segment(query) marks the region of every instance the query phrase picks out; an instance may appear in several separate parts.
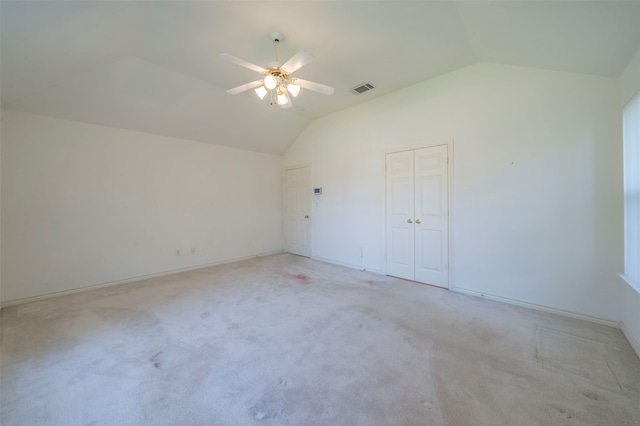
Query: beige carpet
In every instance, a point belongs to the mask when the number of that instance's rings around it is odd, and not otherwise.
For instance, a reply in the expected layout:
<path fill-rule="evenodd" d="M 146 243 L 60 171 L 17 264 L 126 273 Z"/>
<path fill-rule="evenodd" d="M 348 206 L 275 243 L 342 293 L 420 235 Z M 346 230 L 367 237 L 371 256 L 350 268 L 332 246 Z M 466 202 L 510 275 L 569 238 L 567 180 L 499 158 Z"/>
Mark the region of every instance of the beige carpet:
<path fill-rule="evenodd" d="M 288 255 L 277 255 L 2 309 L 1 371 L 1 425 L 297 425 L 605 425 L 640 425 L 640 361 L 617 329 L 477 298 Z"/>

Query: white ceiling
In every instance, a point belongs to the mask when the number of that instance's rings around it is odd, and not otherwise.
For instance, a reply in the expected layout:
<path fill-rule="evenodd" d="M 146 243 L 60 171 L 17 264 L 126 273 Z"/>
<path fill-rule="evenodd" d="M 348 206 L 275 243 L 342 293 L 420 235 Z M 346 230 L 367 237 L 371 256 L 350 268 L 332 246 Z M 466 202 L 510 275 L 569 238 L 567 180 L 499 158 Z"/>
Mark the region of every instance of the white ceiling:
<path fill-rule="evenodd" d="M 640 46 L 640 1 L 278 1 L 143 1 L 139 2 L 97 1 L 0 1 L 0 85 L 2 107 L 27 112 L 270 153 L 283 153 L 311 120 L 476 62 L 486 61 L 617 77 Z M 226 52 L 262 66 L 274 60 L 274 47 L 269 35 L 274 30 L 285 34 L 279 48 L 282 62 L 302 48 L 312 53 L 317 59 L 296 72 L 295 76 L 336 87 L 331 97 L 304 90 L 294 101 L 296 108 L 285 110 L 259 100 L 252 90 L 232 97 L 225 90 L 259 78 L 257 73 L 221 60 L 218 55 Z M 373 83 L 375 90 L 355 97 L 349 89 L 363 82 Z"/>

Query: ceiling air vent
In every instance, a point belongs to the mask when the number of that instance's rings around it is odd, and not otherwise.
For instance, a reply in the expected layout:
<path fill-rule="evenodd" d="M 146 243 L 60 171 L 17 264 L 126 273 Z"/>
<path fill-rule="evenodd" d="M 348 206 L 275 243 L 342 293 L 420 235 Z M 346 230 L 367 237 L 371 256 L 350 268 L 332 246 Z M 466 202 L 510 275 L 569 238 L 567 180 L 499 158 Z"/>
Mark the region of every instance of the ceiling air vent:
<path fill-rule="evenodd" d="M 366 83 L 359 85 L 351 89 L 351 93 L 355 95 L 358 95 L 371 90 L 375 88 L 374 87 L 373 85 L 369 83 Z"/>

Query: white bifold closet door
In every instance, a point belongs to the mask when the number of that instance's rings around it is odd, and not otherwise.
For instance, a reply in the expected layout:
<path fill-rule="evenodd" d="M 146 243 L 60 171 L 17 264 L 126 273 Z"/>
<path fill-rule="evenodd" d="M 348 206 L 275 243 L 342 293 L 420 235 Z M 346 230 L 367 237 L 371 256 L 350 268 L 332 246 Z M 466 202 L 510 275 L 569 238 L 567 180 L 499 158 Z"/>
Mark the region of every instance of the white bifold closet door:
<path fill-rule="evenodd" d="M 446 145 L 388 154 L 386 158 L 387 274 L 392 276 L 448 288 L 449 278 L 448 185 L 448 151 Z"/>

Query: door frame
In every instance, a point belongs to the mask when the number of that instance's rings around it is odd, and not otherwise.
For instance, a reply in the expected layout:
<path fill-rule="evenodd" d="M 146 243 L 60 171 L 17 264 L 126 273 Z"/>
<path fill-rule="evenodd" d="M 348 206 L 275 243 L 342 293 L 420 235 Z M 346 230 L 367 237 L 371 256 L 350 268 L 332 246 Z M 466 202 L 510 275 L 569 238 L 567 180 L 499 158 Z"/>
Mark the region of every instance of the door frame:
<path fill-rule="evenodd" d="M 387 174 L 386 165 L 386 155 L 391 154 L 444 145 L 447 145 L 447 153 L 448 163 L 447 172 L 448 186 L 447 190 L 448 226 L 448 274 L 449 280 L 447 289 L 454 290 L 455 286 L 453 249 L 454 245 L 452 236 L 453 234 L 453 217 L 454 213 L 453 192 L 453 188 L 454 184 L 453 177 L 454 159 L 453 155 L 454 151 L 454 138 L 448 138 L 446 139 L 439 139 L 427 142 L 405 144 L 393 147 L 385 151 L 384 189 L 385 197 L 385 208 L 384 233 L 385 237 L 384 258 L 384 275 L 387 275 L 387 246 L 388 242 L 387 227 L 387 212 L 386 208 L 387 204 L 387 195 L 386 178 Z"/>
<path fill-rule="evenodd" d="M 304 168 L 309 168 L 309 175 L 310 183 L 313 182 L 313 177 L 311 163 L 304 163 L 285 167 L 282 169 L 281 178 L 282 198 L 281 202 L 282 214 L 282 249 L 283 253 L 287 253 L 287 198 L 286 175 L 289 170 Z M 312 239 L 313 229 L 314 202 L 312 197 L 310 208 L 310 217 L 308 241 L 309 249 L 309 258 L 313 258 L 313 237 Z M 313 184 L 311 184 L 310 191 L 313 187 Z"/>

